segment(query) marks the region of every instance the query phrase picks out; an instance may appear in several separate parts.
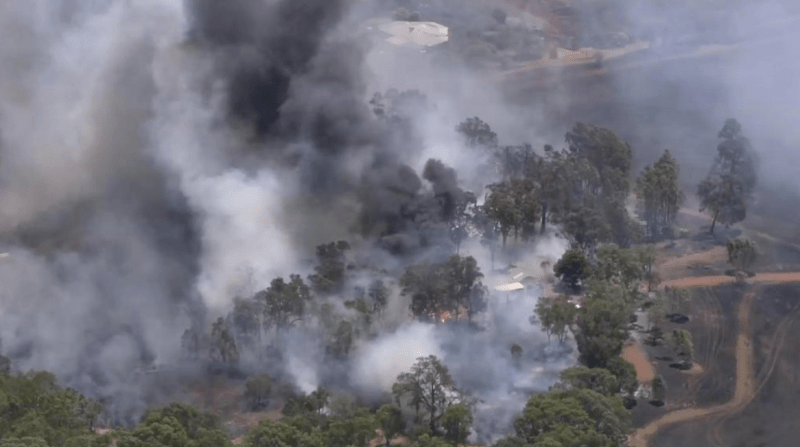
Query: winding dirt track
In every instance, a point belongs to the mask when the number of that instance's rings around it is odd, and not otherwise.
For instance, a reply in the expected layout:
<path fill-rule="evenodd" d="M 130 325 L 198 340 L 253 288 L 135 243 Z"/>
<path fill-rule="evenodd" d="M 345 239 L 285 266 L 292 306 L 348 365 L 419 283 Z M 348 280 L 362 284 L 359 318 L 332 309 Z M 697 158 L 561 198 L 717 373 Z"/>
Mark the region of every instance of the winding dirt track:
<path fill-rule="evenodd" d="M 734 396 L 731 401 L 725 404 L 706 408 L 691 408 L 679 410 L 669 413 L 649 424 L 635 433 L 629 441 L 630 447 L 647 447 L 649 440 L 664 427 L 678 423 L 718 415 L 728 414 L 742 409 L 755 397 L 756 385 L 751 338 L 749 324 L 750 311 L 756 295 L 748 292 L 740 305 L 738 315 L 739 333 L 737 337 L 736 358 L 736 380 Z"/>
<path fill-rule="evenodd" d="M 756 377 L 750 330 L 750 316 L 752 304 L 757 296 L 753 293 L 747 293 L 740 304 L 738 315 L 738 331 L 736 353 L 736 379 L 734 395 L 731 401 L 724 404 L 705 408 L 688 408 L 671 412 L 652 422 L 634 433 L 629 441 L 629 447 L 647 447 L 650 439 L 665 427 L 679 423 L 710 417 L 722 420 L 725 416 L 739 411 L 752 401 L 765 382 L 774 365 L 769 365 L 769 371 L 763 372 Z M 720 276 L 690 277 L 664 281 L 661 286 L 688 288 L 693 287 L 712 287 L 737 281 L 734 277 L 722 275 Z M 800 282 L 800 272 L 784 272 L 782 273 L 763 273 L 747 279 L 747 284 L 770 284 Z M 715 444 L 719 444 L 719 433 L 715 437 Z M 777 357 L 777 350 L 769 357 Z M 780 334 L 780 345 L 785 334 Z M 792 324 L 788 322 L 783 326 L 787 327 Z"/>

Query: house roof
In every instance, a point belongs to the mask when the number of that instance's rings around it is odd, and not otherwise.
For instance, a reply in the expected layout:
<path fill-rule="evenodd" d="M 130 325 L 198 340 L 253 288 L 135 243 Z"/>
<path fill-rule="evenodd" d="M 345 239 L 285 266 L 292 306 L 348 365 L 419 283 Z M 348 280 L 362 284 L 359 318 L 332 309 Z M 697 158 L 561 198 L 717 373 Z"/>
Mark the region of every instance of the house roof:
<path fill-rule="evenodd" d="M 377 27 L 382 31 L 392 36 L 386 39 L 389 43 L 400 46 L 402 45 L 423 46 L 434 46 L 448 41 L 449 37 L 448 29 L 446 26 L 433 22 L 420 22 L 394 21 L 381 24 Z"/>
<path fill-rule="evenodd" d="M 520 290 L 524 289 L 524 285 L 518 282 L 514 282 L 514 283 L 505 284 L 494 287 L 496 291 L 513 291 Z"/>

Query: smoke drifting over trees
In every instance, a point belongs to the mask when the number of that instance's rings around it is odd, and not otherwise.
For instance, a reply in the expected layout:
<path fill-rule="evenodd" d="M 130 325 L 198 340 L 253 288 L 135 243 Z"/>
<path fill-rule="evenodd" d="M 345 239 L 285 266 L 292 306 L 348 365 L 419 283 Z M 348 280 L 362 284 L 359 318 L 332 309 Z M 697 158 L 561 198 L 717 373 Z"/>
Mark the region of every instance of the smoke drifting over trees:
<path fill-rule="evenodd" d="M 379 401 L 401 373 L 408 372 L 418 357 L 436 355 L 447 365 L 455 383 L 479 401 L 466 418 L 448 417 L 448 436 L 463 441 L 465 430 L 457 420 L 474 418 L 473 434 L 483 440 L 496 439 L 525 406 L 525 391 L 544 390 L 578 358 L 566 329 L 557 330 L 558 347 L 527 320 L 535 305 L 535 292 L 522 302 L 491 300 L 486 286 L 498 279 L 494 266 L 500 244 L 520 243 L 540 259 L 555 264 L 570 244 L 591 253 L 602 243 L 630 244 L 638 235 L 624 205 L 634 167 L 631 145 L 608 129 L 578 122 L 540 132 L 541 109 L 524 116 L 497 96 L 497 89 L 457 65 L 394 70 L 404 59 L 382 66 L 361 26 L 354 25 L 355 0 L 150 0 L 98 2 L 90 0 L 27 0 L 0 4 L 0 238 L 11 257 L 0 259 L 0 352 L 12 358 L 15 370 L 52 370 L 61 382 L 93 398 L 104 399 L 112 422 L 134 424 L 148 406 L 163 402 L 182 379 L 205 373 L 205 363 L 234 365 L 247 373 L 264 372 L 307 393 L 322 385 L 344 389 L 368 401 Z M 678 203 L 677 169 L 669 166 L 669 203 L 653 192 L 645 201 L 654 217 L 653 236 L 671 223 Z M 435 298 L 411 309 L 423 286 Z M 561 142 L 566 131 L 566 149 L 538 150 L 546 142 Z M 160 375 L 138 374 L 152 365 L 171 365 Z M 427 324 L 446 313 L 456 320 L 454 325 Z M 264 394 L 256 390 L 254 406 L 263 406 Z M 272 388 L 272 379 L 263 378 L 257 389 Z M 738 133 L 721 144 L 739 141 Z M 601 343 L 584 337 L 581 344 Z"/>

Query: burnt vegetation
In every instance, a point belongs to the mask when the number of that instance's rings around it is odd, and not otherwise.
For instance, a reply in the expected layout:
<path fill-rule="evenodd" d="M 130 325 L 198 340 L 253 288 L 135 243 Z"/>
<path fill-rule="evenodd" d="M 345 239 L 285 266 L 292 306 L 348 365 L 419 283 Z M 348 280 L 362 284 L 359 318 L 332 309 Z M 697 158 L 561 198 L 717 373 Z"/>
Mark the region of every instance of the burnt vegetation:
<path fill-rule="evenodd" d="M 76 335 L 36 338 L 31 332 L 73 310 L 42 300 L 26 307 L 14 300 L 0 358 L 0 445 L 19 447 L 216 447 L 240 444 L 250 447 L 360 447 L 401 444 L 423 447 L 459 446 L 469 442 L 520 447 L 623 446 L 632 431 L 630 411 L 640 398 L 635 368 L 620 357 L 638 314 L 647 314 L 652 345 L 667 344 L 675 353 L 678 369 L 690 369 L 696 359 L 691 333 L 681 328 L 664 337 L 659 328 L 666 322 L 689 318 L 678 313 L 687 296 L 682 290 L 657 291 L 656 243 L 680 237 L 675 218 L 686 199 L 678 161 L 668 149 L 638 173 L 634 168 L 634 148 L 611 128 L 584 122 L 571 123 L 562 141 L 538 147 L 522 140 L 509 145 L 481 116 L 460 117 L 442 130 L 457 151 L 481 166 L 484 186 L 471 192 L 457 169 L 436 158 L 424 157 L 420 117 L 438 108 L 421 90 L 368 92 L 362 73 L 366 49 L 336 33 L 351 5 L 345 0 L 277 0 L 270 2 L 190 0 L 190 30 L 177 51 L 208 69 L 193 88 L 192 102 L 215 104 L 210 126 L 232 141 L 195 167 L 192 152 L 164 155 L 164 145 L 182 146 L 170 131 L 158 147 L 137 148 L 143 169 L 127 176 L 124 164 L 92 181 L 109 186 L 77 205 L 81 215 L 65 230 L 21 224 L 10 240 L 23 249 L 51 233 L 79 243 L 47 248 L 51 258 L 36 265 L 50 281 L 41 288 L 90 296 L 80 316 L 102 321 Z M 716 159 L 694 194 L 711 220 L 708 233 L 744 221 L 757 188 L 758 157 L 739 122 L 728 118 L 719 132 Z M 220 280 L 208 280 L 230 260 L 211 248 L 247 205 L 223 206 L 246 195 L 244 187 L 218 201 L 218 215 L 200 205 L 221 177 L 236 182 L 238 173 L 249 186 L 275 174 L 277 205 L 257 210 L 244 227 L 256 227 L 230 250 L 247 251 L 272 217 L 289 230 L 268 242 L 280 248 L 256 262 L 275 267 Z M 481 32 L 455 32 L 451 48 L 470 61 L 526 61 L 542 57 L 546 34 L 509 19 L 503 9 L 491 9 Z M 511 264 L 553 239 L 565 246 L 533 281 L 553 274 L 555 295 L 522 302 L 524 326 L 537 332 L 508 335 L 521 307 L 493 285 L 510 277 Z M 582 14 L 586 30 L 581 37 L 605 49 L 629 42 L 616 8 L 580 1 L 576 9 L 562 5 L 553 12 L 567 16 Z M 235 393 L 235 413 L 256 416 L 257 422 L 237 431 L 212 410 L 216 401 L 196 409 L 180 383 L 221 379 Z M 363 374 L 399 367 L 387 339 L 410 327 L 428 330 L 430 346 L 409 350 L 416 359 L 379 386 L 358 383 Z M 725 242 L 734 276 L 749 275 L 760 251 L 750 239 L 731 239 Z M 383 2 L 397 20 L 416 21 L 437 18 L 411 2 Z M 549 356 L 562 363 L 556 376 L 531 382 L 531 366 Z M 668 394 L 660 375 L 650 384 L 652 401 L 663 406 Z M 29 366 L 58 365 L 64 376 L 28 370 Z M 75 358 L 52 352 L 77 345 Z M 159 397 L 144 397 L 138 386 Z M 20 248 L 23 260 L 35 256 Z"/>

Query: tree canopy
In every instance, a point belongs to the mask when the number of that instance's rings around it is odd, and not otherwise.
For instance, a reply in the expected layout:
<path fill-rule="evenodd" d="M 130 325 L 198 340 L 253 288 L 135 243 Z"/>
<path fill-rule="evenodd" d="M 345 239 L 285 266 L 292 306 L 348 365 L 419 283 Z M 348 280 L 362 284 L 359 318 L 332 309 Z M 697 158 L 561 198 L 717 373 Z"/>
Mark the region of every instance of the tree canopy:
<path fill-rule="evenodd" d="M 706 211 L 713 217 L 709 232 L 713 234 L 717 221 L 727 226 L 741 221 L 746 218 L 747 202 L 751 197 L 757 183 L 757 162 L 749 141 L 742 133 L 741 125 L 735 119 L 727 119 L 718 135 L 721 140 L 717 148 L 717 155 L 708 176 L 698 185 L 697 194 L 701 201 L 700 211 Z"/>
<path fill-rule="evenodd" d="M 554 266 L 553 270 L 557 278 L 559 278 L 568 286 L 573 290 L 577 290 L 580 283 L 588 278 L 591 273 L 591 266 L 588 260 L 581 250 L 575 249 L 571 249 L 566 251 Z"/>
<path fill-rule="evenodd" d="M 635 189 L 639 207 L 639 212 L 646 225 L 646 237 L 652 241 L 670 234 L 671 226 L 677 216 L 677 212 L 684 200 L 684 195 L 678 182 L 679 167 L 677 162 L 667 149 L 660 158 L 652 166 L 646 166 L 636 181 Z"/>
<path fill-rule="evenodd" d="M 418 358 L 411 371 L 399 375 L 393 387 L 393 393 L 398 403 L 406 401 L 414 408 L 416 416 L 426 422 L 432 434 L 437 433 L 441 419 L 449 407 L 457 403 L 460 395 L 447 368 L 436 356 Z"/>

